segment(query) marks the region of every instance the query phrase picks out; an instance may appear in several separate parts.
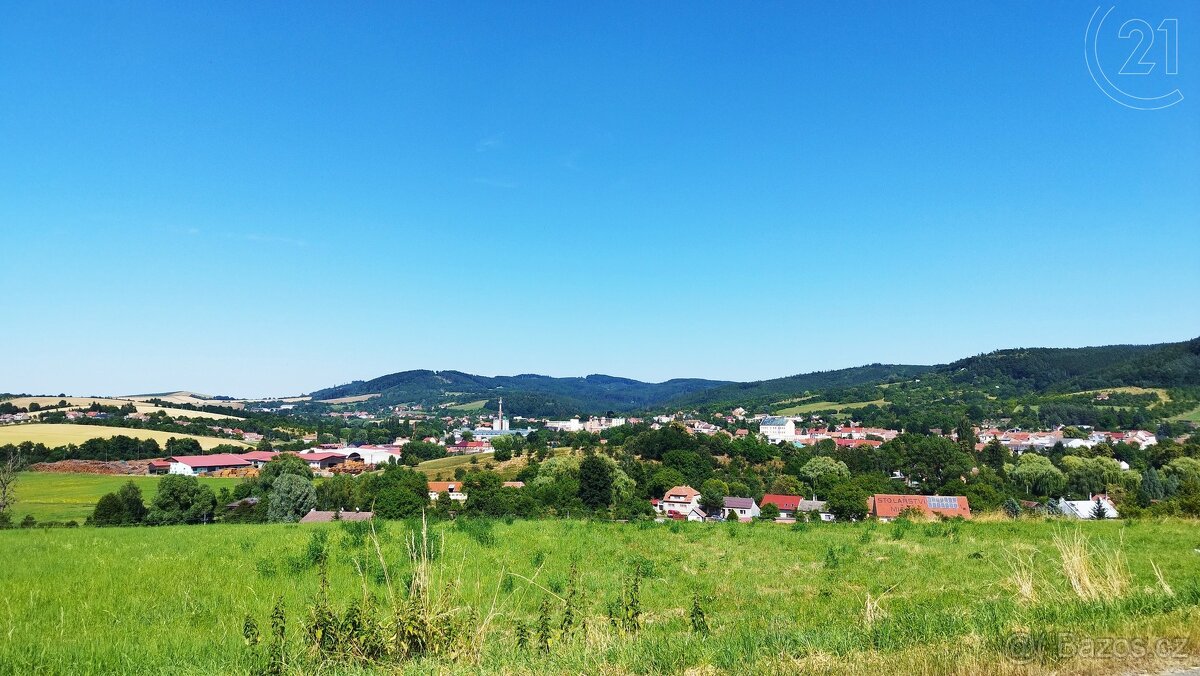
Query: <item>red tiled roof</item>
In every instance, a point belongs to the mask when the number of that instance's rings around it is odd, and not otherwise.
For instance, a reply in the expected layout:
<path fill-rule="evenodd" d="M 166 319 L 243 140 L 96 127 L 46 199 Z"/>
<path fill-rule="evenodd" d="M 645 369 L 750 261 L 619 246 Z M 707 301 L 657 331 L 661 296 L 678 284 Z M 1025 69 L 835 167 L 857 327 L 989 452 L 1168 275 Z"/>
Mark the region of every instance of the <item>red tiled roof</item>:
<path fill-rule="evenodd" d="M 455 481 L 449 482 L 431 481 L 427 483 L 429 491 L 437 493 L 446 492 L 458 492 L 462 485 L 461 482 Z"/>
<path fill-rule="evenodd" d="M 948 517 L 959 516 L 970 518 L 970 509 L 968 499 L 963 496 L 932 496 L 910 495 L 894 495 L 878 494 L 868 499 L 870 512 L 878 518 L 893 518 L 906 508 L 915 508 L 929 515 L 935 514 Z M 952 502 L 956 506 L 934 506 L 939 502 Z"/>
<path fill-rule="evenodd" d="M 239 457 L 249 461 L 269 461 L 275 458 L 279 453 L 272 451 L 252 451 L 245 453 L 239 454 Z"/>
<path fill-rule="evenodd" d="M 699 496 L 700 492 L 689 486 L 675 486 L 666 492 L 663 499 L 667 501 L 679 501 L 677 500 L 689 501 L 693 498 Z"/>
<path fill-rule="evenodd" d="M 769 504 L 774 504 L 781 510 L 796 511 L 802 498 L 797 496 L 774 494 L 765 494 L 760 502 L 760 507 Z"/>
<path fill-rule="evenodd" d="M 310 462 L 318 462 L 333 458 L 345 459 L 345 456 L 339 453 L 326 452 L 324 453 L 313 453 L 299 454 L 299 457 Z"/>

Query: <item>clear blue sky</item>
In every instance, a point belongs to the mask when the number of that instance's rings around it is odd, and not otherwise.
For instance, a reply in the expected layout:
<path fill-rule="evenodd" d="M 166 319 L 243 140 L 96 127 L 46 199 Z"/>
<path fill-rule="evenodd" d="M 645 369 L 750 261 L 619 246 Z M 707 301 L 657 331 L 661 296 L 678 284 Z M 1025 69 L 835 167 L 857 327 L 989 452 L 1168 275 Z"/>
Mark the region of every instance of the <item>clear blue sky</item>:
<path fill-rule="evenodd" d="M 246 396 L 294 393 L 411 368 L 456 369 L 478 373 L 758 379 L 873 362 L 936 363 L 997 348 L 1169 341 L 1200 335 L 1200 49 L 1198 3 L 1145 5 L 1149 17 L 1178 16 L 1181 40 L 1177 82 L 1187 99 L 1163 111 L 1135 111 L 1111 101 L 1093 84 L 1081 52 L 1093 3 L 596 3 L 28 3 L 0 5 L 0 281 L 5 291 L 0 333 L 0 392 L 114 394 L 181 389 Z"/>

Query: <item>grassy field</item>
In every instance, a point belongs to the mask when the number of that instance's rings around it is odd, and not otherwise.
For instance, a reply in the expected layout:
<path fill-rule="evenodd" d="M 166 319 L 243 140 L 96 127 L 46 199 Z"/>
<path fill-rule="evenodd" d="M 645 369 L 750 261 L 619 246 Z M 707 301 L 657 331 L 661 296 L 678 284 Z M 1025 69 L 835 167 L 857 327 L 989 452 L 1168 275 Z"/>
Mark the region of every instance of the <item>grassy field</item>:
<path fill-rule="evenodd" d="M 227 444 L 249 448 L 250 445 L 238 440 L 170 433 L 161 431 L 91 425 L 61 424 L 47 424 L 35 423 L 27 424 L 0 426 L 0 445 L 20 443 L 26 441 L 44 444 L 50 447 L 72 444 L 80 444 L 92 438 L 109 438 L 120 435 L 141 439 L 155 439 L 163 446 L 169 438 L 195 438 L 204 449 L 210 449 L 218 445 Z"/>
<path fill-rule="evenodd" d="M 55 520 L 60 521 L 75 520 L 80 523 L 90 516 L 95 505 L 104 494 L 115 491 L 130 480 L 138 484 L 147 503 L 151 500 L 156 491 L 160 476 L 121 476 L 86 474 L 26 472 L 19 477 L 16 489 L 17 502 L 13 514 L 14 520 L 19 522 L 26 514 L 31 514 L 39 521 Z M 231 488 L 240 480 L 229 478 L 200 478 L 216 492 L 222 485 Z"/>
<path fill-rule="evenodd" d="M 506 479 L 511 478 L 527 463 L 525 457 L 514 458 L 504 463 L 495 462 L 493 452 L 486 452 L 477 454 L 452 456 L 426 461 L 419 464 L 414 468 L 423 473 L 431 480 L 436 480 L 440 476 L 447 480 L 452 480 L 455 469 L 461 467 L 470 472 L 477 465 L 481 467 L 488 463 L 492 463 L 496 472 Z"/>
<path fill-rule="evenodd" d="M 1200 424 L 1200 407 L 1188 412 L 1172 417 L 1171 420 L 1176 421 L 1185 421 Z"/>
<path fill-rule="evenodd" d="M 812 524 L 799 529 L 771 524 L 626 524 L 567 521 L 470 522 L 462 519 L 432 527 L 438 555 L 431 565 L 430 599 L 469 630 L 448 653 L 371 669 L 342 663 L 318 664 L 305 643 L 305 626 L 320 583 L 315 561 L 326 551 L 330 596 L 336 610 L 365 595 L 387 605 L 390 579 L 403 599 L 404 582 L 419 572 L 405 555 L 405 538 L 416 523 L 387 522 L 378 549 L 335 524 L 1 531 L 0 537 L 0 673 L 145 674 L 248 674 L 263 667 L 265 647 L 249 648 L 243 639 L 244 618 L 251 615 L 267 636 L 271 608 L 282 599 L 289 673 L 562 674 L 995 673 L 1124 673 L 1200 663 L 1200 598 L 1196 522 L 1176 521 L 1072 524 L 1037 521 L 943 524 Z M 1165 644 L 1140 655 L 1127 650 L 1087 658 L 1047 649 L 1028 658 L 1024 646 L 1060 636 L 1064 631 L 1075 644 L 1091 639 L 1186 639 L 1188 645 Z M 617 605 L 621 588 L 639 567 L 639 629 L 618 630 L 608 621 L 607 608 Z M 1079 561 L 1095 565 L 1090 582 L 1113 580 L 1098 598 L 1084 599 L 1071 586 L 1081 581 Z M 1076 559 L 1078 549 L 1056 547 L 1055 536 L 1071 540 L 1086 532 L 1091 558 Z M 545 603 L 548 651 L 539 650 L 539 606 Z M 1105 551 L 1127 557 L 1107 573 L 1101 568 Z M 575 631 L 560 633 L 569 598 Z M 518 647 L 518 622 L 532 634 L 527 648 Z M 695 601 L 709 633 L 694 631 Z"/>
<path fill-rule="evenodd" d="M 1160 403 L 1169 403 L 1171 400 L 1170 396 L 1166 389 L 1162 388 L 1145 388 L 1133 386 L 1107 388 L 1083 391 L 1063 396 L 1092 395 L 1103 393 L 1151 394 L 1156 395 Z"/>
<path fill-rule="evenodd" d="M 873 400 L 873 401 L 842 403 L 823 401 L 808 401 L 777 410 L 776 415 L 793 416 L 831 409 L 840 412 L 862 408 L 873 404 L 881 407 L 886 403 L 884 399 Z"/>
<path fill-rule="evenodd" d="M 484 409 L 485 406 L 488 400 L 484 399 L 485 400 L 480 400 L 458 404 L 445 407 L 449 410 L 464 411 L 475 411 Z"/>
<path fill-rule="evenodd" d="M 32 403 L 36 403 L 40 406 L 55 406 L 60 402 L 65 400 L 68 404 L 68 408 L 52 410 L 63 411 L 87 407 L 94 403 L 106 406 L 121 407 L 132 403 L 139 413 L 151 413 L 159 411 L 164 411 L 174 417 L 182 417 L 212 419 L 224 419 L 238 417 L 208 412 L 158 406 L 131 399 L 39 396 L 41 397 L 19 397 L 6 401 L 20 407 L 27 407 Z M 32 415 L 38 415 L 48 411 L 40 411 Z"/>

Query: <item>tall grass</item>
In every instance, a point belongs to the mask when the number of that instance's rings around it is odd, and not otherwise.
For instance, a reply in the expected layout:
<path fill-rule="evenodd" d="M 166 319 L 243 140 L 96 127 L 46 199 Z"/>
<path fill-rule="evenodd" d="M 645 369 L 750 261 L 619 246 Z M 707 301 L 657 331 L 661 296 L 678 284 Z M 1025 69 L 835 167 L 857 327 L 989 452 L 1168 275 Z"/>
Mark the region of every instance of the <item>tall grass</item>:
<path fill-rule="evenodd" d="M 1195 581 L 1194 522 L 1150 521 L 1124 535 L 1119 523 L 1083 524 L 1081 538 L 1055 524 L 1030 520 L 936 528 L 914 523 L 899 540 L 882 524 L 866 539 L 864 525 L 811 524 L 801 531 L 764 524 L 728 538 L 725 526 L 522 521 L 475 526 L 414 521 L 369 531 L 351 524 L 0 532 L 0 673 L 115 673 L 250 674 L 270 665 L 280 626 L 284 640 L 277 662 L 293 673 L 762 673 L 793 670 L 832 673 L 1007 671 L 1003 639 L 1013 631 L 1078 632 L 1199 639 L 1200 585 Z M 1068 661 L 1024 664 L 1023 671 L 1088 671 Z M 1124 582 L 1112 587 L 1104 553 L 1117 557 Z M 1119 670 L 1136 671 L 1137 663 L 1121 663 Z"/>

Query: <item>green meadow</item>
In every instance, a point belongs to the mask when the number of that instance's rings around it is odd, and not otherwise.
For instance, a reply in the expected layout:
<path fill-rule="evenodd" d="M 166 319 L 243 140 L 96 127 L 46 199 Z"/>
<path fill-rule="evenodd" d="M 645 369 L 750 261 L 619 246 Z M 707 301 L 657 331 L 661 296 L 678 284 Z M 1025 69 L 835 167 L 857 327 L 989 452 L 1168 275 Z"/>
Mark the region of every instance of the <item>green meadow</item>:
<path fill-rule="evenodd" d="M 132 479 L 141 489 L 145 503 L 149 503 L 155 495 L 160 476 L 130 476 L 71 473 L 26 472 L 21 474 L 16 486 L 17 501 L 13 511 L 13 520 L 19 522 L 27 513 L 39 521 L 65 521 L 74 520 L 81 524 L 90 516 L 96 504 L 103 495 L 115 491 Z M 199 480 L 217 492 L 223 485 L 232 489 L 240 480 L 233 478 L 203 478 Z"/>
<path fill-rule="evenodd" d="M 1200 662 L 1200 535 L 1193 520 L 1079 523 L 1046 520 L 778 525 L 772 524 L 617 523 L 556 520 L 506 522 L 461 520 L 430 524 L 431 560 L 410 560 L 407 543 L 419 522 L 386 522 L 374 538 L 347 524 L 291 525 L 225 525 L 108 529 L 32 529 L 0 531 L 0 673 L 144 674 L 355 673 L 773 674 L 784 673 L 1106 673 L 1157 670 Z M 308 629 L 319 616 L 322 568 L 327 571 L 329 603 L 337 618 L 352 601 L 374 600 L 385 635 L 407 601 L 435 606 L 444 641 L 421 657 L 371 660 L 319 657 Z M 1086 657 L 1045 647 L 1064 633 L 1077 642 L 1089 638 L 1191 641 L 1182 648 Z M 269 615 L 278 603 L 284 640 L 276 645 Z"/>

